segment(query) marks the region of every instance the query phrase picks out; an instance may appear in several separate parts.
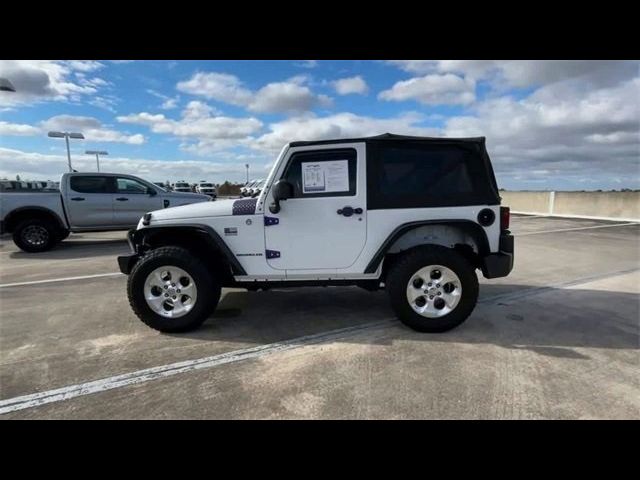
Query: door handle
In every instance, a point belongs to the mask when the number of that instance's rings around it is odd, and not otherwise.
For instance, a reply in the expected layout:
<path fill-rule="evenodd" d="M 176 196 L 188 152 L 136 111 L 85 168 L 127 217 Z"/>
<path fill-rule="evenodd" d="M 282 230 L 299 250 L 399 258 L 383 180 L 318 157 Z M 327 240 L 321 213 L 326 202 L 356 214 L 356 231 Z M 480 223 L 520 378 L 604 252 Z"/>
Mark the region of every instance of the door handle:
<path fill-rule="evenodd" d="M 124 197 L 120 197 L 115 199 L 118 201 L 128 201 L 128 198 Z"/>
<path fill-rule="evenodd" d="M 83 201 L 86 199 L 83 197 L 74 197 L 70 199 L 73 201 Z"/>
<path fill-rule="evenodd" d="M 361 208 L 355 208 L 355 209 L 349 206 L 346 206 L 341 209 L 337 210 L 337 215 L 342 215 L 346 217 L 350 217 L 351 216 L 355 213 L 355 214 L 359 215 L 363 213 L 363 209 Z"/>

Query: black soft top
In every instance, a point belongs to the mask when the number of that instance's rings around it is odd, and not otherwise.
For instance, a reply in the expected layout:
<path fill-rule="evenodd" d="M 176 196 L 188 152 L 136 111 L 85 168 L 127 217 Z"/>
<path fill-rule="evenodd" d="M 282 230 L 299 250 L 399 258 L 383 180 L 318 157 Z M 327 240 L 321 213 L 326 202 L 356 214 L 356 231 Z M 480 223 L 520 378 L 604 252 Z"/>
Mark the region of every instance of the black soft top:
<path fill-rule="evenodd" d="M 366 142 L 364 143 L 383 141 L 401 141 L 406 140 L 437 144 L 461 144 L 485 145 L 485 137 L 454 138 L 440 137 L 427 137 L 398 135 L 389 133 L 385 133 L 380 135 L 367 137 L 326 140 L 306 141 L 296 141 L 289 144 L 292 147 L 320 145 L 342 143 L 351 143 Z"/>

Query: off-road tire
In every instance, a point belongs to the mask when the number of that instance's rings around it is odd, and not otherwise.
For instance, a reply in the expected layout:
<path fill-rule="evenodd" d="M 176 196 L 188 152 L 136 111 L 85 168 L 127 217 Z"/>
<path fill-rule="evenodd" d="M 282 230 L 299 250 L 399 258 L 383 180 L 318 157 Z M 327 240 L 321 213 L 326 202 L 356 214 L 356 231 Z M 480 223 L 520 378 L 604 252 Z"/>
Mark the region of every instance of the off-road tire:
<path fill-rule="evenodd" d="M 207 270 L 202 261 L 192 255 L 185 248 L 168 246 L 150 251 L 135 264 L 128 278 L 127 291 L 130 305 L 137 316 L 147 325 L 156 330 L 167 333 L 184 332 L 196 329 L 211 315 L 217 306 L 221 293 L 221 287 L 212 274 Z M 182 317 L 174 318 L 166 318 L 154 312 L 147 303 L 144 297 L 144 285 L 148 275 L 154 270 L 163 266 L 176 266 L 186 271 L 193 279 L 196 285 L 198 294 L 195 304 L 191 310 Z"/>
<path fill-rule="evenodd" d="M 21 222 L 14 228 L 12 237 L 15 244 L 22 250 L 29 253 L 39 253 L 52 249 L 58 242 L 58 234 L 56 226 L 52 222 L 45 219 L 28 219 Z M 41 232 L 42 243 L 33 243 L 33 241 L 29 241 L 29 231 L 35 230 Z"/>
<path fill-rule="evenodd" d="M 472 312 L 477 302 L 479 286 L 475 269 L 463 256 L 451 249 L 434 245 L 425 247 L 418 247 L 406 253 L 395 262 L 387 276 L 386 287 L 389 292 L 392 307 L 397 316 L 404 324 L 417 331 L 431 333 L 440 333 L 453 329 L 465 321 Z M 407 298 L 407 286 L 411 278 L 419 269 L 431 265 L 440 265 L 448 267 L 459 277 L 462 288 L 462 295 L 458 304 L 450 313 L 438 318 L 427 318 L 414 311 Z"/>

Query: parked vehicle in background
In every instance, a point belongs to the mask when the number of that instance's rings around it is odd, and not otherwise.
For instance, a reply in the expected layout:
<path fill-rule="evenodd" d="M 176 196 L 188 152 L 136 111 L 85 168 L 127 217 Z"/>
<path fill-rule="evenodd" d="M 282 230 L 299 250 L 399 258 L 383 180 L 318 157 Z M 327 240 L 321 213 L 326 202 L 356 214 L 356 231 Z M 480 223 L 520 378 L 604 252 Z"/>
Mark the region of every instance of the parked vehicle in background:
<path fill-rule="evenodd" d="M 18 191 L 12 193 L 0 192 L 0 233 L 12 233 L 15 244 L 26 252 L 39 252 L 46 251 L 65 238 L 72 232 L 123 230 L 133 228 L 144 214 L 150 211 L 211 200 L 210 196 L 188 193 L 170 193 L 151 183 L 131 175 L 99 173 L 67 173 L 62 175 L 60 190 Z"/>
<path fill-rule="evenodd" d="M 32 191 L 50 190 L 54 190 L 57 188 L 54 182 L 46 181 L 27 181 L 5 180 L 0 180 L 0 192 Z"/>
<path fill-rule="evenodd" d="M 245 288 L 250 290 L 302 286 L 356 285 L 368 290 L 386 289 L 395 314 L 408 326 L 422 332 L 445 332 L 464 322 L 476 306 L 479 290 L 477 268 L 488 279 L 507 276 L 513 268 L 514 239 L 509 230 L 509 209 L 500 205 L 499 191 L 483 137 L 462 139 L 409 137 L 385 134 L 377 137 L 289 143 L 281 152 L 258 198 L 226 200 L 152 212 L 129 235 L 132 254 L 118 257 L 119 269 L 129 276 L 127 289 L 130 305 L 144 323 L 157 330 L 171 332 L 191 330 L 202 324 L 217 307 L 222 287 Z"/>
<path fill-rule="evenodd" d="M 251 188 L 251 192 L 250 196 L 252 197 L 256 197 L 261 193 L 265 180 L 261 180 L 256 183 L 256 185 Z"/>
<path fill-rule="evenodd" d="M 205 181 L 201 181 L 196 187 L 196 193 L 198 193 L 208 195 L 212 197 L 212 198 L 216 198 L 217 196 L 217 191 L 215 185 L 211 183 Z"/>
<path fill-rule="evenodd" d="M 252 180 L 248 182 L 242 187 L 241 186 L 240 192 L 241 196 L 245 197 L 249 195 L 249 190 L 256 182 L 256 180 Z"/>
<path fill-rule="evenodd" d="M 173 190 L 176 192 L 183 192 L 188 193 L 186 192 L 192 193 L 191 187 L 189 183 L 183 181 L 179 181 L 174 183 Z"/>

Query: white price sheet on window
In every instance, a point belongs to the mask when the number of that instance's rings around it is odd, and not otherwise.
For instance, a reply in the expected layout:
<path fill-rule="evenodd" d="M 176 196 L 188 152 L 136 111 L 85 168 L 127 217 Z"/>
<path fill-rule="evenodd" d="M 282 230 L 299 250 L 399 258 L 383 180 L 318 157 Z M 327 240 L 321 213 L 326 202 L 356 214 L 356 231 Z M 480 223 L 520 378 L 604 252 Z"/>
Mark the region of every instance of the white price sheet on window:
<path fill-rule="evenodd" d="M 349 192 L 349 181 L 348 160 L 334 160 L 336 161 L 316 162 L 305 162 L 301 163 L 303 183 L 303 194 L 312 193 Z"/>

